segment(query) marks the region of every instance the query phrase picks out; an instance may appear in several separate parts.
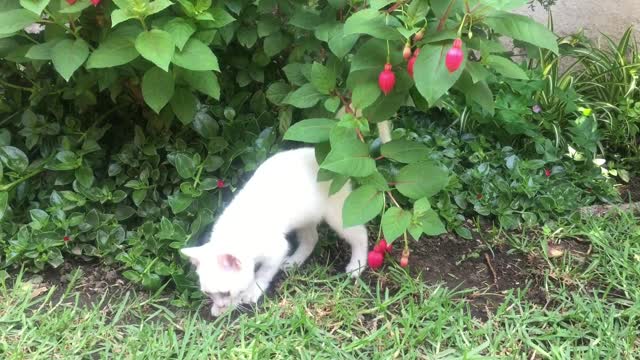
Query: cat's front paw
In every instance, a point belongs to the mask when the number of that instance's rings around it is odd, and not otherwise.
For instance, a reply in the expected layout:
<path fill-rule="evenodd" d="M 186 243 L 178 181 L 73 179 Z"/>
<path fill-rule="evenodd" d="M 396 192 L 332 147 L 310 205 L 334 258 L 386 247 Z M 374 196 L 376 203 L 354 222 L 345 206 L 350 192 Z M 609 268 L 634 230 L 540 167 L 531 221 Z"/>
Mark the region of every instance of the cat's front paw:
<path fill-rule="evenodd" d="M 218 317 L 223 314 L 228 310 L 230 306 L 229 304 L 225 304 L 223 305 L 214 303 L 211 308 L 211 315 L 215 317 Z"/>
<path fill-rule="evenodd" d="M 359 277 L 362 272 L 365 268 L 364 263 L 359 261 L 353 261 L 348 264 L 346 268 L 346 272 L 350 274 L 353 278 L 355 278 Z"/>
<path fill-rule="evenodd" d="M 240 294 L 240 302 L 246 304 L 255 304 L 263 294 L 263 290 L 256 284 L 254 284 Z"/>

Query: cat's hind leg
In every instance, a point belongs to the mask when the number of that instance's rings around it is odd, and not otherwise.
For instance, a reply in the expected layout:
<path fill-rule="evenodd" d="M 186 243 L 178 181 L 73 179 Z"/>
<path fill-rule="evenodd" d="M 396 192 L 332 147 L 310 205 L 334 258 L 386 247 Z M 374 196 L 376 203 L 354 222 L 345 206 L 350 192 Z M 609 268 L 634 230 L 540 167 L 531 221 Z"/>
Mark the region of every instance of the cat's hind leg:
<path fill-rule="evenodd" d="M 332 229 L 338 233 L 351 247 L 351 259 L 346 268 L 346 272 L 350 273 L 354 277 L 358 277 L 365 267 L 367 262 L 368 240 L 367 230 L 364 225 L 360 225 L 344 228 L 342 220 L 342 211 L 345 199 L 351 191 L 350 185 L 346 184 L 339 192 L 330 197 L 325 216 L 325 220 Z"/>
<path fill-rule="evenodd" d="M 284 269 L 303 264 L 313 251 L 318 241 L 317 224 L 312 224 L 296 230 L 296 235 L 299 243 L 295 252 L 284 261 L 282 267 Z"/>

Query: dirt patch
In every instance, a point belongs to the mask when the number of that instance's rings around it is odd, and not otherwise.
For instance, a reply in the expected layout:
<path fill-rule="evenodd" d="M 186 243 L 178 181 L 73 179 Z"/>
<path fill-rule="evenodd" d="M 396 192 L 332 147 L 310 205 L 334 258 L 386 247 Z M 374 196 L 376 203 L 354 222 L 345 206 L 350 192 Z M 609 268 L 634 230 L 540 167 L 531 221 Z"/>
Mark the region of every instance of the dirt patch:
<path fill-rule="evenodd" d="M 620 194 L 623 202 L 640 202 L 640 177 L 632 177 L 629 182 L 629 183 L 621 185 L 617 188 Z"/>
<path fill-rule="evenodd" d="M 25 274 L 23 280 L 31 283 L 33 288 L 31 297 L 35 298 L 54 289 L 51 298 L 51 303 L 58 303 L 65 295 L 69 287 L 71 292 L 77 292 L 79 295 L 77 299 L 78 305 L 86 307 L 92 307 L 104 299 L 104 304 L 108 303 L 109 298 L 121 296 L 125 292 L 134 288 L 133 284 L 121 276 L 117 270 L 99 263 L 95 262 L 67 261 L 57 268 L 50 268 L 39 274 Z M 8 278 L 8 285 L 12 287 L 13 275 Z M 75 302 L 76 298 L 67 298 L 65 302 Z"/>

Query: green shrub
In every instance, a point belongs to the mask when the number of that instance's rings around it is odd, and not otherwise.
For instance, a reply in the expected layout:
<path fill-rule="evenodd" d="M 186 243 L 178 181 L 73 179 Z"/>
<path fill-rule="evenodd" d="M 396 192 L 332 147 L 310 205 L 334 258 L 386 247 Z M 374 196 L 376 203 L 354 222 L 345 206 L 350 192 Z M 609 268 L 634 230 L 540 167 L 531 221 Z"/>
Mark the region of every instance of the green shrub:
<path fill-rule="evenodd" d="M 435 199 L 448 198 L 456 177 L 437 152 L 416 139 L 397 137 L 382 146 L 400 107 L 436 112 L 446 108 L 455 122 L 461 112 L 480 121 L 499 119 L 493 125 L 509 136 L 531 133 L 537 147 L 544 136 L 534 115 L 517 120 L 517 132 L 510 131 L 513 120 L 532 105 L 527 99 L 515 108 L 507 100 L 522 101 L 537 85 L 535 72 L 513 62 L 499 40 L 501 36 L 512 37 L 536 54 L 559 53 L 556 37 L 541 24 L 507 11 L 526 4 L 526 0 L 494 1 L 418 0 L 406 1 L 286 1 L 282 0 L 213 2 L 209 0 L 102 0 L 92 7 L 89 0 L 20 0 L 0 3 L 0 125 L 0 240 L 2 265 L 58 266 L 66 255 L 115 261 L 126 268 L 125 277 L 153 289 L 170 279 L 181 291 L 192 283 L 175 250 L 198 235 L 257 165 L 280 147 L 282 138 L 314 144 L 322 169 L 319 178 L 332 181 L 334 191 L 350 178 L 357 187 L 345 206 L 345 224 L 362 223 L 381 216 L 382 233 L 390 240 L 426 235 L 437 235 L 448 229 L 465 232 L 455 210 Z M 574 111 L 576 133 L 578 145 L 593 152 L 591 119 Z M 462 49 L 465 55 L 458 70 L 445 68 L 446 56 L 455 38 L 463 39 Z M 388 95 L 382 95 L 377 78 L 389 62 L 397 82 Z M 406 45 L 417 55 L 414 77 L 409 75 L 402 51 Z"/>

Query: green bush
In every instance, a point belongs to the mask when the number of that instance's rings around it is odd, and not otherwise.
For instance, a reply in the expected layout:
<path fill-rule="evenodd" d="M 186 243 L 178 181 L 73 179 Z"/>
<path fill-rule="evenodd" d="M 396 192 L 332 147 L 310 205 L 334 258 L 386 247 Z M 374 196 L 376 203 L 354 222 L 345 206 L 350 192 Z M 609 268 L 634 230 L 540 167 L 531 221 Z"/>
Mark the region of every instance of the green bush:
<path fill-rule="evenodd" d="M 529 135 L 528 145 L 545 148 L 545 129 L 529 110 L 533 104 L 528 97 L 540 89 L 541 72 L 513 62 L 499 39 L 510 36 L 537 58 L 559 53 L 556 37 L 541 24 L 507 11 L 526 4 L 526 0 L 492 1 L 422 0 L 400 1 L 291 1 L 131 0 L 98 1 L 22 0 L 0 3 L 0 165 L 0 262 L 5 266 L 24 264 L 38 268 L 61 265 L 64 256 L 98 258 L 124 266 L 126 277 L 152 289 L 171 279 L 187 301 L 190 280 L 175 250 L 200 233 L 259 163 L 281 147 L 282 139 L 314 144 L 322 169 L 318 178 L 331 181 L 334 191 L 351 178 L 357 188 L 345 205 L 345 224 L 358 224 L 380 217 L 382 232 L 389 240 L 411 236 L 436 235 L 451 229 L 466 235 L 461 216 L 449 200 L 456 189 L 456 168 L 423 142 L 395 131 L 391 140 L 389 120 L 399 121 L 396 114 L 401 107 L 436 114 L 444 110 L 451 122 L 471 119 L 498 129 L 495 136 L 506 142 L 521 134 Z M 597 131 L 590 116 L 580 115 L 576 106 L 572 141 L 586 160 L 593 159 Z M 464 56 L 458 70 L 445 67 L 447 54 L 460 37 Z M 377 78 L 389 62 L 396 80 L 389 94 L 382 94 Z M 413 77 L 408 73 L 403 51 L 406 46 L 416 57 Z M 477 191 L 477 176 L 461 176 L 470 190 Z M 535 219 L 524 214 L 508 224 Z M 505 217 L 504 212 L 476 211 Z"/>

